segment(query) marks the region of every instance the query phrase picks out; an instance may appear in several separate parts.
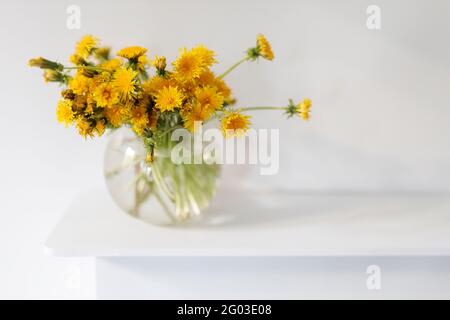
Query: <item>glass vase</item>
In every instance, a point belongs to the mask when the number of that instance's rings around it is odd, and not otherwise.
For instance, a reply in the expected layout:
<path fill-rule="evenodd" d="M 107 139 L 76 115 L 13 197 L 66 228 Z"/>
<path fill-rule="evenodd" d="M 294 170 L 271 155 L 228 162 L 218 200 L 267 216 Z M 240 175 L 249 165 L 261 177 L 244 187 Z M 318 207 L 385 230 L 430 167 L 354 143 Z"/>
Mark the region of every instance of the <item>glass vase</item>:
<path fill-rule="evenodd" d="M 114 131 L 111 135 L 105 152 L 104 173 L 107 187 L 115 203 L 123 210 L 133 216 L 147 222 L 158 225 L 175 225 L 198 219 L 210 203 L 215 193 L 221 166 L 214 164 L 175 164 L 171 159 L 172 144 L 156 147 L 154 153 L 153 160 L 150 164 L 146 159 L 147 153 L 142 140 L 131 129 L 123 128 Z"/>

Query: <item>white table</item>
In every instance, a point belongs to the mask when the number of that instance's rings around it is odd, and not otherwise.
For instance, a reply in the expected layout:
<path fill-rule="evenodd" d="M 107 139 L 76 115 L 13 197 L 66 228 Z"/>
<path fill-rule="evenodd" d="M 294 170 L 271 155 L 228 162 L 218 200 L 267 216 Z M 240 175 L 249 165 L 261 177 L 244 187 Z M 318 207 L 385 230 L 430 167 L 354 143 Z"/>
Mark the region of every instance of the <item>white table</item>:
<path fill-rule="evenodd" d="M 77 198 L 46 241 L 46 253 L 56 256 L 92 256 L 97 258 L 97 293 L 99 298 L 229 298 L 450 298 L 450 197 L 443 194 L 307 194 L 271 192 L 244 192 L 223 190 L 214 201 L 204 222 L 200 224 L 181 227 L 159 227 L 146 224 L 123 213 L 114 205 L 105 190 L 92 190 Z"/>

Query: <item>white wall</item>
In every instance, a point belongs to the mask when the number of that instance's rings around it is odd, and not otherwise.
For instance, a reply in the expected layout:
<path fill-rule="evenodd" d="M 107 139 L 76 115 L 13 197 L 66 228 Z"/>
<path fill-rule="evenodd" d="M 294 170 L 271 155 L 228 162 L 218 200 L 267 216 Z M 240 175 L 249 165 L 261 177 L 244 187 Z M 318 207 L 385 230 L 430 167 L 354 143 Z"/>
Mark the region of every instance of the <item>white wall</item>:
<path fill-rule="evenodd" d="M 84 141 L 73 131 L 56 124 L 54 112 L 59 90 L 56 86 L 44 84 L 38 70 L 28 68 L 26 62 L 31 57 L 41 55 L 65 62 L 75 43 L 82 34 L 93 33 L 117 49 L 126 45 L 140 44 L 149 48 L 152 54 L 166 54 L 170 59 L 176 55 L 178 47 L 203 43 L 218 52 L 221 64 L 218 71 L 238 59 L 246 48 L 253 44 L 255 33 L 264 33 L 272 42 L 277 57 L 273 63 L 263 61 L 244 66 L 227 78 L 242 105 L 283 104 L 288 97 L 310 96 L 314 101 L 313 118 L 308 124 L 294 119 L 286 121 L 282 115 L 261 112 L 253 120 L 258 128 L 281 128 L 281 167 L 279 176 L 259 177 L 253 169 L 243 176 L 242 184 L 310 190 L 377 190 L 381 191 L 414 190 L 450 191 L 450 150 L 448 146 L 450 111 L 450 65 L 449 18 L 450 2 L 443 0 L 426 1 L 422 0 L 270 1 L 266 0 L 238 1 L 177 0 L 163 1 L 33 1 L 14 0 L 0 3 L 0 54 L 2 66 L 0 74 L 1 105 L 0 109 L 2 149 L 0 159 L 0 298 L 93 297 L 93 265 L 91 259 L 57 259 L 44 257 L 42 247 L 43 241 L 76 193 L 102 183 L 102 158 L 105 141 Z M 366 7 L 375 3 L 382 8 L 382 30 L 370 32 L 366 27 Z M 69 4 L 80 5 L 82 12 L 81 30 L 66 29 L 66 9 Z M 73 273 L 81 275 L 81 286 L 72 286 L 70 280 Z"/>

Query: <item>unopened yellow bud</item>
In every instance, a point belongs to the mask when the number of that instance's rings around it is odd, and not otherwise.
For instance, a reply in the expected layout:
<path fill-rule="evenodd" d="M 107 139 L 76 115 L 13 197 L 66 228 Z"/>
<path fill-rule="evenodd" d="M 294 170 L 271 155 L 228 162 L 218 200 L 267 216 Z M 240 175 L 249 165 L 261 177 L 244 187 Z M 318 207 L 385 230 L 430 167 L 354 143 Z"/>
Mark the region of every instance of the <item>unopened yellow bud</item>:
<path fill-rule="evenodd" d="M 100 47 L 102 48 L 98 48 L 94 51 L 94 55 L 101 60 L 108 60 L 110 55 L 110 48 L 108 47 Z"/>
<path fill-rule="evenodd" d="M 163 56 L 155 56 L 154 60 L 152 62 L 152 66 L 154 66 L 158 71 L 163 72 L 164 72 L 167 65 L 166 58 Z"/>
<path fill-rule="evenodd" d="M 46 69 L 44 72 L 44 80 L 47 82 L 59 82 L 64 83 L 65 81 L 65 75 L 58 71 L 53 70 L 49 69 Z"/>
<path fill-rule="evenodd" d="M 28 63 L 30 67 L 38 67 L 42 69 L 49 69 L 54 70 L 61 71 L 65 68 L 64 67 L 63 65 L 49 60 L 42 57 L 38 57 L 36 58 L 30 59 Z"/>

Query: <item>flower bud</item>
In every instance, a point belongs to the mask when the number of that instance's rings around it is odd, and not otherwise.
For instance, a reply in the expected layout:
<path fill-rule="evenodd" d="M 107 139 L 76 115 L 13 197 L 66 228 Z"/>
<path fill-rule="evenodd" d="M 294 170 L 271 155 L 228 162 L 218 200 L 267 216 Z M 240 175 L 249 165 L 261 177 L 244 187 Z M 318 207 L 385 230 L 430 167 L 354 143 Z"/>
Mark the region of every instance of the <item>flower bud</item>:
<path fill-rule="evenodd" d="M 65 83 L 66 77 L 65 75 L 58 71 L 53 70 L 49 69 L 46 69 L 44 72 L 44 80 L 47 82 L 58 82 Z"/>
<path fill-rule="evenodd" d="M 164 74 L 166 66 L 167 66 L 166 59 L 164 56 L 155 56 L 155 58 L 152 62 L 152 65 L 156 68 L 158 72 Z"/>
<path fill-rule="evenodd" d="M 108 60 L 110 55 L 110 48 L 108 47 L 100 47 L 102 48 L 97 48 L 94 52 L 95 57 L 96 57 L 101 60 Z"/>
<path fill-rule="evenodd" d="M 74 100 L 76 96 L 74 92 L 70 89 L 66 89 L 61 92 L 62 97 L 68 100 Z"/>
<path fill-rule="evenodd" d="M 48 69 L 52 70 L 61 71 L 65 68 L 64 67 L 63 65 L 46 59 L 42 57 L 37 57 L 39 58 L 30 59 L 28 63 L 30 67 L 38 67 L 42 69 Z"/>

